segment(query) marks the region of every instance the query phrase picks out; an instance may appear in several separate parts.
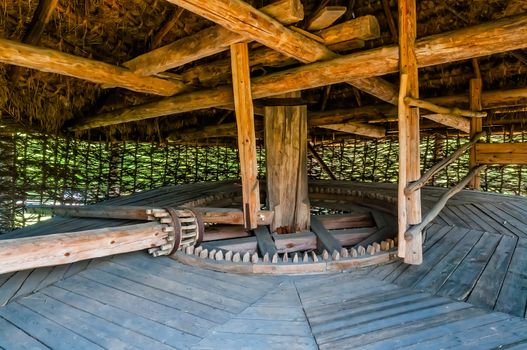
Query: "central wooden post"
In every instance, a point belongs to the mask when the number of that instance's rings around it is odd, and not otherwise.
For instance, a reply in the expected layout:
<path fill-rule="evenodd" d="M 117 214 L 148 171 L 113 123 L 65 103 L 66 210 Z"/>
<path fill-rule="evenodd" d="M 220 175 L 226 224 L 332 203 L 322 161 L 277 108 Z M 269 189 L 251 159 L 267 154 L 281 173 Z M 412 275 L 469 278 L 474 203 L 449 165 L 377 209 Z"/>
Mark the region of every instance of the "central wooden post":
<path fill-rule="evenodd" d="M 411 107 L 405 102 L 404 97 L 419 98 L 418 73 L 418 67 L 415 52 L 416 30 L 416 0 L 399 0 L 399 49 L 401 81 L 399 101 L 399 142 L 400 146 L 399 157 L 398 217 L 399 256 L 404 258 L 406 263 L 413 264 L 422 264 L 422 233 L 417 234 L 409 243 L 405 239 L 405 233 L 410 225 L 418 225 L 421 221 L 421 208 L 420 189 L 405 196 L 405 189 L 408 184 L 420 178 L 420 141 L 419 108 Z"/>
<path fill-rule="evenodd" d="M 281 106 L 265 107 L 264 111 L 265 117 L 265 139 L 267 179 L 267 194 L 269 210 L 274 211 L 274 218 L 271 226 L 273 231 L 279 233 L 287 233 L 308 230 L 310 223 L 310 207 L 308 195 L 307 170 L 307 106 Z M 286 99 L 300 97 L 300 93 L 292 93 L 281 96 Z"/>
<path fill-rule="evenodd" d="M 248 47 L 247 43 L 239 43 L 231 45 L 231 54 L 232 76 L 236 118 L 238 135 L 238 143 L 242 184 L 243 209 L 246 229 L 253 229 L 257 227 L 257 216 L 260 209 L 259 185 L 257 177 L 258 173 L 257 165 L 256 144 L 254 117 L 254 110 L 251 89 L 249 60 Z"/>

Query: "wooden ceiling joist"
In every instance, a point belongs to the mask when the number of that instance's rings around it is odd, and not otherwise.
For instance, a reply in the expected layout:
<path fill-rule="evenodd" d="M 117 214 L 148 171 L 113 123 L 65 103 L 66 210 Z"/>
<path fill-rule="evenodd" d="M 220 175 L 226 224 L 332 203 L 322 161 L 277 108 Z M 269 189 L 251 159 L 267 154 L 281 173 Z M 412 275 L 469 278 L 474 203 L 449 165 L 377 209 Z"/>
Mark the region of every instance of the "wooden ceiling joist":
<path fill-rule="evenodd" d="M 320 31 L 315 33 L 324 40 L 325 45 L 330 49 L 354 48 L 358 40 L 359 41 L 367 40 L 379 38 L 380 34 L 379 24 L 374 16 L 369 15 L 360 17 Z M 230 77 L 230 59 L 223 59 L 193 67 L 181 73 L 180 76 L 185 83 L 191 83 L 198 82 L 202 84 L 217 85 L 217 83 Z M 250 63 L 252 67 L 256 66 L 271 67 L 284 67 L 298 62 L 293 58 L 285 56 L 274 50 L 266 47 L 262 47 L 250 52 Z M 389 85 L 389 89 L 393 88 Z"/>
<path fill-rule="evenodd" d="M 136 73 L 145 76 L 152 75 L 169 70 L 200 59 L 229 49 L 230 45 L 245 41 L 246 37 L 243 34 L 231 31 L 219 25 L 215 25 L 190 36 L 181 39 L 152 51 L 139 56 L 123 64 Z M 282 0 L 261 8 L 262 13 L 272 17 L 277 21 L 284 24 L 291 24 L 302 20 L 304 16 L 303 8 L 300 0 Z"/>
<path fill-rule="evenodd" d="M 0 39 L 0 62 L 15 65 L 47 72 L 70 76 L 92 82 L 117 87 L 122 87 L 133 91 L 160 95 L 165 96 L 170 96 L 182 91 L 185 89 L 185 85 L 177 81 L 171 81 L 154 77 L 143 77 L 133 73 L 126 69 L 102 62 L 76 56 L 50 49 L 42 48 L 20 43 L 5 39 Z"/>
<path fill-rule="evenodd" d="M 388 46 L 362 52 L 279 72 L 253 79 L 252 86 L 254 98 L 262 98 L 280 94 L 344 82 L 351 80 L 394 73 L 398 71 L 398 46 Z M 516 16 L 421 39 L 416 44 L 416 56 L 419 67 L 430 66 L 463 60 L 527 47 L 527 14 Z M 233 103 L 232 89 L 229 85 L 216 88 L 188 93 L 158 101 L 76 120 L 71 130 L 80 130 L 141 120 L 207 108 L 228 105 Z M 501 98 L 505 101 L 509 98 L 505 95 Z M 434 103 L 443 104 L 440 100 Z"/>
<path fill-rule="evenodd" d="M 341 132 L 349 133 L 358 135 L 363 136 L 375 138 L 382 138 L 386 136 L 386 129 L 382 127 L 378 126 L 372 125 L 365 123 L 349 121 L 344 123 L 338 124 L 331 124 L 320 126 L 323 128 Z"/>
<path fill-rule="evenodd" d="M 287 28 L 275 20 L 240 0 L 210 0 L 205 2 L 198 0 L 168 0 L 173 3 L 210 20 L 234 32 L 242 34 L 246 38 L 256 41 L 285 55 L 306 63 L 329 60 L 339 56 L 324 45 L 314 40 Z M 368 77 L 355 80 L 351 79 L 348 83 L 387 102 L 395 104 L 397 93 L 394 87 L 389 83 L 379 78 L 373 77 Z"/>

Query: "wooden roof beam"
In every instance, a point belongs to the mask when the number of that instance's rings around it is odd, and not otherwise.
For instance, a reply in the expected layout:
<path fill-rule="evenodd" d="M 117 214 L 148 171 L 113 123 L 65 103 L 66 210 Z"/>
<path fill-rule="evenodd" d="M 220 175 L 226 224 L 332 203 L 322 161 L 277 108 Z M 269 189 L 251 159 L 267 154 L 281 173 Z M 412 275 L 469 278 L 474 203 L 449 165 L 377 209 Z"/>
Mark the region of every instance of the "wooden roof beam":
<path fill-rule="evenodd" d="M 253 98 L 257 99 L 280 94 L 344 82 L 349 80 L 394 73 L 398 71 L 398 46 L 387 46 L 341 57 L 328 61 L 315 63 L 252 79 Z M 419 67 L 424 67 L 458 61 L 527 47 L 527 13 L 516 16 L 421 39 L 416 42 L 416 56 Z M 233 103 L 232 87 L 222 86 L 217 88 L 193 92 L 168 98 L 155 102 L 122 109 L 82 119 L 76 120 L 72 128 L 74 131 L 141 120 L 207 108 L 228 105 Z M 510 99 L 505 93 L 499 99 L 505 102 Z M 445 101 L 433 100 L 437 104 L 446 105 Z M 467 101 L 467 97 L 458 97 L 459 101 Z"/>
<path fill-rule="evenodd" d="M 5 39 L 0 39 L 0 62 L 24 67 L 34 69 L 45 72 L 55 73 L 81 79 L 95 83 L 125 88 L 134 91 L 155 94 L 165 96 L 170 96 L 182 91 L 186 88 L 183 83 L 175 81 L 171 81 L 154 77 L 143 77 L 133 73 L 127 69 L 102 62 L 76 56 L 50 49 L 42 48 L 20 43 Z"/>
<path fill-rule="evenodd" d="M 206 2 L 199 0 L 168 0 L 173 3 L 212 21 L 233 32 L 241 34 L 248 39 L 256 41 L 285 55 L 296 59 L 304 63 L 329 60 L 339 56 L 319 42 L 286 28 L 277 21 L 240 0 L 210 0 Z M 396 104 L 397 90 L 389 83 L 379 78 L 373 77 L 366 77 L 346 82 L 389 103 Z"/>
<path fill-rule="evenodd" d="M 215 25 L 190 36 L 183 38 L 172 43 L 146 53 L 124 63 L 124 65 L 140 75 L 147 76 L 157 74 L 212 55 L 229 49 L 230 45 L 248 40 L 243 34 L 231 31 L 219 25 Z M 277 21 L 284 24 L 291 24 L 302 20 L 304 17 L 303 7 L 300 0 L 280 0 L 262 8 L 261 11 L 267 15 L 272 17 Z"/>

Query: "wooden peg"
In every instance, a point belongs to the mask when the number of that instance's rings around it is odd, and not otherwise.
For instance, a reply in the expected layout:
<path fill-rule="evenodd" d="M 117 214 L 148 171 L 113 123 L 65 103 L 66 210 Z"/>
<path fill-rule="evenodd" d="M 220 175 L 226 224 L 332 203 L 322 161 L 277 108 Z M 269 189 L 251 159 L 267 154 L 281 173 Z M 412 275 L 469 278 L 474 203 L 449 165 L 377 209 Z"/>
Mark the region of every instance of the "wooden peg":
<path fill-rule="evenodd" d="M 219 250 L 215 255 L 215 260 L 220 261 L 224 260 L 224 258 L 223 251 Z"/>
<path fill-rule="evenodd" d="M 241 260 L 240 253 L 238 252 L 236 252 L 233 257 L 232 260 L 234 262 L 240 262 Z"/>
<path fill-rule="evenodd" d="M 233 253 L 232 251 L 228 251 L 225 255 L 225 260 L 228 261 L 232 261 Z"/>
<path fill-rule="evenodd" d="M 251 257 L 249 252 L 246 252 L 243 256 L 242 262 L 243 261 L 245 263 L 251 262 L 250 261 Z"/>
<path fill-rule="evenodd" d="M 208 251 L 207 249 L 203 249 L 200 253 L 200 258 L 204 258 L 208 257 Z"/>

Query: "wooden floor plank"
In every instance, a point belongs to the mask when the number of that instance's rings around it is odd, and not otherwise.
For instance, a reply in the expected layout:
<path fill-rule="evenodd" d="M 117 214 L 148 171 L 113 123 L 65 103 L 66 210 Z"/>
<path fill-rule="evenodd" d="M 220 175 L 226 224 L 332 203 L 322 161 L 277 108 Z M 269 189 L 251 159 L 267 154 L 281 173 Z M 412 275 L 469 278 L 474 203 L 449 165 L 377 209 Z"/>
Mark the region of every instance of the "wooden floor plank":
<path fill-rule="evenodd" d="M 49 348 L 11 323 L 0 317 L 0 347 L 4 349 L 49 349 Z"/>
<path fill-rule="evenodd" d="M 56 323 L 21 305 L 14 302 L 0 308 L 0 316 L 4 318 L 48 347 L 53 349 L 62 350 L 81 349 L 79 350 L 104 349 L 91 341 L 72 332 Z"/>
<path fill-rule="evenodd" d="M 517 243 L 517 238 L 515 237 L 503 235 L 495 251 L 486 267 L 470 295 L 468 300 L 471 304 L 482 307 L 493 309 L 504 280 Z"/>
<path fill-rule="evenodd" d="M 138 333 L 177 348 L 199 342 L 201 338 L 177 330 L 166 325 L 140 316 L 130 312 L 113 306 L 66 290 L 55 286 L 49 286 L 41 291 L 42 294 L 53 298 L 63 303 L 84 311 L 114 323 L 119 324 Z"/>
<path fill-rule="evenodd" d="M 20 288 L 26 279 L 30 274 L 33 270 L 25 270 L 23 271 L 19 271 L 14 274 L 4 283 L 0 289 L 0 307 L 1 307 L 7 304 L 17 292 Z"/>
<path fill-rule="evenodd" d="M 232 333 L 222 333 L 218 332 L 208 337 L 198 344 L 192 347 L 192 349 L 197 350 L 224 349 L 243 349 L 260 350 L 277 349 L 300 350 L 313 350 L 317 349 L 317 345 L 312 337 L 285 336 L 269 335 L 245 334 L 236 334 L 234 337 Z"/>
<path fill-rule="evenodd" d="M 504 312 L 515 316 L 526 317 L 527 297 L 527 239 L 520 238 L 517 243 L 512 259 L 495 306 L 495 310 Z"/>
<path fill-rule="evenodd" d="M 445 256 L 415 285 L 417 288 L 421 288 L 434 293 L 439 289 L 470 251 L 477 242 L 478 242 L 482 235 L 481 231 L 469 231 L 457 245 L 451 248 Z"/>
<path fill-rule="evenodd" d="M 498 234 L 484 232 L 481 238 L 445 282 L 438 291 L 437 295 L 447 296 L 456 300 L 466 300 L 481 275 L 499 242 L 502 236 Z"/>

